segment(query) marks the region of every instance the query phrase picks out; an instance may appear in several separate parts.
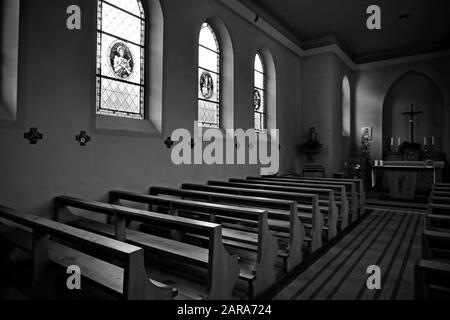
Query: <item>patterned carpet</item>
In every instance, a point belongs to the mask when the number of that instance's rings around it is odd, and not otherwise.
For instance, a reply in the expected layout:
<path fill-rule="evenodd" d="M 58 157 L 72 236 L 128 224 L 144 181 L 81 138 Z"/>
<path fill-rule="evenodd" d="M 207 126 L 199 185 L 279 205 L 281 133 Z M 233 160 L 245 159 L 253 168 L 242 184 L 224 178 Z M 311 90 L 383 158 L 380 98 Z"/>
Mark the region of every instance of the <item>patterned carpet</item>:
<path fill-rule="evenodd" d="M 413 299 L 414 293 L 414 283 L 413 278 L 414 266 L 420 255 L 421 234 L 424 227 L 424 215 L 418 213 L 381 210 L 374 210 L 370 215 L 325 254 L 309 267 L 299 276 L 276 295 L 274 300 L 306 300 L 310 299 L 323 300 L 335 299 L 340 300 L 378 300 L 404 300 Z M 378 265 L 381 269 L 381 290 L 367 290 L 366 281 L 370 275 L 365 272 L 370 265 Z"/>

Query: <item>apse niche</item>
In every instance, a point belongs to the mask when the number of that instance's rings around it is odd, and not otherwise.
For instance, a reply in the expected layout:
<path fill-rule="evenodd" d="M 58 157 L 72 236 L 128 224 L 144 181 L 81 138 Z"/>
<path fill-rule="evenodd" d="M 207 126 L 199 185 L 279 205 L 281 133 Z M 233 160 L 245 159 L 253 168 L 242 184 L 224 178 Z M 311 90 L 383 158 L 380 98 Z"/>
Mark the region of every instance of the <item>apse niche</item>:
<path fill-rule="evenodd" d="M 431 145 L 431 140 L 434 135 L 437 143 L 444 137 L 445 127 L 445 114 L 443 97 L 441 91 L 435 82 L 430 78 L 424 74 L 412 71 L 405 74 L 396 80 L 389 89 L 384 102 L 383 109 L 383 151 L 391 144 L 391 137 L 394 137 L 395 145 L 398 143 L 398 137 L 402 142 L 411 140 L 409 120 L 409 116 L 401 114 L 410 111 L 412 104 L 414 107 L 414 111 L 422 111 L 424 112 L 415 116 L 414 125 L 414 141 L 424 145 L 424 137 L 427 137 L 427 143 Z"/>

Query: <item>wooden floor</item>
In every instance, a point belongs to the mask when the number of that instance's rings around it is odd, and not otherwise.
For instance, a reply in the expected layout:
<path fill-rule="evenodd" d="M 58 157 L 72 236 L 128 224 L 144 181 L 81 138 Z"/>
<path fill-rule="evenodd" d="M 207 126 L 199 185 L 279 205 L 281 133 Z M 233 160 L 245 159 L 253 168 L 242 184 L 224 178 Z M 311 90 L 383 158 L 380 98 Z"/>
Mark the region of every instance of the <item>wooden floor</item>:
<path fill-rule="evenodd" d="M 372 299 L 393 300 L 400 300 L 413 299 L 413 274 L 414 266 L 420 255 L 420 244 L 421 234 L 424 227 L 424 215 L 416 212 L 402 212 L 383 210 L 375 210 L 340 241 L 275 296 L 274 300 L 306 300 L 310 299 L 323 300 L 335 299 L 340 300 L 368 300 Z M 369 275 L 365 272 L 370 265 L 378 265 L 381 269 L 382 289 L 372 291 L 367 289 L 366 282 Z"/>

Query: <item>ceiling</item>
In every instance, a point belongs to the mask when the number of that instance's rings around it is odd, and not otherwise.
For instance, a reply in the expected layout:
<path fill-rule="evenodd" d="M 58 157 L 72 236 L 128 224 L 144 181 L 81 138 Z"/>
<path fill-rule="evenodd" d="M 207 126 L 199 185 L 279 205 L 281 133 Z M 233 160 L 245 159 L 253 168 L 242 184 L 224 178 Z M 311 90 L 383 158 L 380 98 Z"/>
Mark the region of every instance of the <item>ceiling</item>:
<path fill-rule="evenodd" d="M 444 0 L 311 0 L 239 0 L 257 14 L 281 29 L 289 37 L 300 44 L 303 49 L 308 49 L 334 43 L 340 44 L 342 48 L 356 63 L 360 63 L 441 50 L 450 48 L 450 0 Z M 369 16 L 366 12 L 368 5 L 377 4 L 381 9 L 382 30 L 367 30 L 366 21 Z M 402 15 L 408 15 L 407 19 L 398 19 Z"/>

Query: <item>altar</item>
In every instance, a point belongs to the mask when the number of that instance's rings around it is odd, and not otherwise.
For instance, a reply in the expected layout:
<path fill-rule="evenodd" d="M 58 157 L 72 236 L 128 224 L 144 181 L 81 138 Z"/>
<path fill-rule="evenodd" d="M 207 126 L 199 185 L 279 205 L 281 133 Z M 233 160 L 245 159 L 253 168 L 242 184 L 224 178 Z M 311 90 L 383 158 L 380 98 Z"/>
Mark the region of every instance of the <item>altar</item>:
<path fill-rule="evenodd" d="M 377 171 L 381 171 L 383 178 L 387 178 L 389 189 L 391 199 L 404 200 L 413 200 L 416 193 L 419 178 L 423 184 L 424 177 L 430 177 L 428 184 L 430 189 L 431 189 L 432 184 L 441 182 L 445 163 L 441 161 L 385 161 L 380 163 L 379 163 L 372 168 L 372 187 L 377 186 Z"/>

